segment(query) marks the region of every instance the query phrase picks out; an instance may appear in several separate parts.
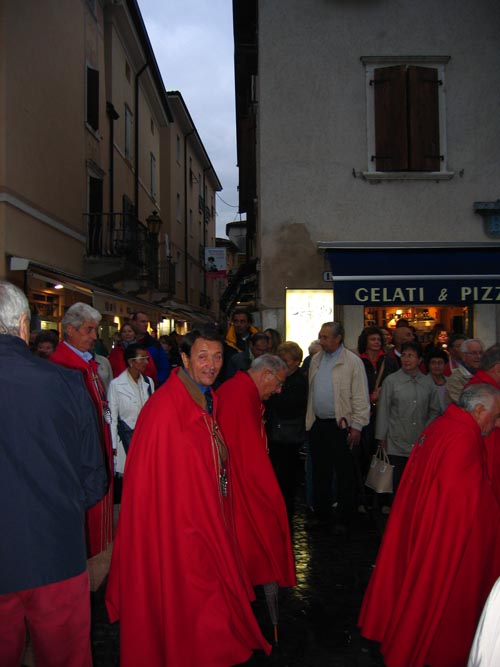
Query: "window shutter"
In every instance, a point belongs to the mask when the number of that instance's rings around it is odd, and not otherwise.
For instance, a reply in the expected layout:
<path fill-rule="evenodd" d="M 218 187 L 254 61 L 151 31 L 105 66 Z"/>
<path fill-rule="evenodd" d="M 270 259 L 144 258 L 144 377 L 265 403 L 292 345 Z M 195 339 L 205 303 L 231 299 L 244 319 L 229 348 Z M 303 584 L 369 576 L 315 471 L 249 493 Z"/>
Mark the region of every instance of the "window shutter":
<path fill-rule="evenodd" d="M 89 67 L 87 67 L 87 122 L 93 129 L 97 131 L 99 127 L 99 71 Z"/>
<path fill-rule="evenodd" d="M 411 156 L 409 169 L 417 171 L 440 171 L 439 105 L 438 100 L 438 73 L 436 69 L 428 67 L 409 66 L 408 73 L 410 156 Z"/>
<path fill-rule="evenodd" d="M 377 171 L 395 171 L 408 169 L 407 105 L 406 84 L 406 66 L 394 66 L 374 69 L 374 84 L 376 153 L 375 158 Z"/>

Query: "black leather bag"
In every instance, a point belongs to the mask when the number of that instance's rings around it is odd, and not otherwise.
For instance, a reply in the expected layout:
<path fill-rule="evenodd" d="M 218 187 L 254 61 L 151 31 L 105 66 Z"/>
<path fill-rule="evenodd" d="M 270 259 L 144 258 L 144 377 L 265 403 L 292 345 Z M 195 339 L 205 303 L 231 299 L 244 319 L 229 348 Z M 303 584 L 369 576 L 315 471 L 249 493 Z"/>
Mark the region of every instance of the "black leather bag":
<path fill-rule="evenodd" d="M 128 451 L 134 430 L 122 419 L 118 416 L 117 428 L 118 434 L 122 442 L 125 452 L 128 453 Z"/>
<path fill-rule="evenodd" d="M 277 443 L 290 444 L 301 444 L 304 442 L 305 434 L 305 421 L 303 417 L 295 418 L 277 420 L 272 423 L 270 438 L 270 440 Z"/>

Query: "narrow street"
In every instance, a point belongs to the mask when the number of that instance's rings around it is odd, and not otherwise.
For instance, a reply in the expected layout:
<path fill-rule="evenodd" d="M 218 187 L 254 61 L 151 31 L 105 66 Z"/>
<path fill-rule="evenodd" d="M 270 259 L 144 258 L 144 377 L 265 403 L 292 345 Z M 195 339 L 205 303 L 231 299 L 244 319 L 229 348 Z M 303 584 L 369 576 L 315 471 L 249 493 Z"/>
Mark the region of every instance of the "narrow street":
<path fill-rule="evenodd" d="M 273 649 L 271 656 L 255 655 L 247 664 L 252 667 L 370 667 L 381 667 L 383 663 L 376 650 L 360 637 L 356 627 L 357 615 L 376 555 L 385 520 L 378 512 L 358 516 L 349 536 L 334 536 L 329 528 L 307 530 L 306 506 L 302 499 L 304 493 L 301 485 L 294 523 L 294 544 L 298 584 L 296 589 L 280 590 L 279 645 Z M 104 603 L 104 584 L 93 596 L 93 627 L 92 636 L 94 667 L 119 667 L 119 627 L 108 623 Z M 259 591 L 253 607 L 266 637 L 271 640 L 272 630 L 263 593 Z"/>

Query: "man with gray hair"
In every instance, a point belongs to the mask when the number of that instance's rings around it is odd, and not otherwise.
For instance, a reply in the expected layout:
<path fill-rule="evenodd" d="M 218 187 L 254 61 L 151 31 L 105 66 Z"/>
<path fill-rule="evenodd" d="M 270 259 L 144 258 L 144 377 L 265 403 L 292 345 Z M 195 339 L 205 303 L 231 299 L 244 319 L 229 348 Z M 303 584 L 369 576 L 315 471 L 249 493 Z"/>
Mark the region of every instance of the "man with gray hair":
<path fill-rule="evenodd" d="M 264 407 L 262 402 L 276 393 L 280 393 L 287 376 L 287 367 L 284 361 L 277 356 L 265 354 L 256 358 L 247 372 L 241 371 L 221 385 L 217 392 L 219 400 L 218 419 L 232 460 L 234 512 L 237 538 L 241 549 L 243 561 L 253 586 L 264 585 L 270 590 L 277 585 L 285 588 L 296 584 L 293 554 L 286 507 L 268 453 L 266 433 L 263 421 Z"/>
<path fill-rule="evenodd" d="M 38 664 L 56 667 L 90 667 L 92 663 L 90 644 L 90 597 L 86 558 L 84 519 L 85 510 L 99 501 L 106 489 L 107 478 L 102 459 L 94 411 L 82 381 L 78 374 L 56 366 L 32 354 L 28 348 L 30 315 L 28 302 L 23 292 L 10 283 L 1 281 L 0 286 L 0 397 L 1 415 L 0 446 L 0 522 L 2 533 L 0 552 L 0 665 L 20 665 L 27 625 Z"/>
<path fill-rule="evenodd" d="M 500 344 L 496 343 L 484 351 L 481 358 L 480 367 L 468 382 L 466 386 L 470 386 L 479 383 L 486 383 L 500 390 Z M 486 436 L 485 440 L 487 459 L 489 474 L 493 490 L 500 504 L 500 429 L 494 429 L 490 435 Z"/>
<path fill-rule="evenodd" d="M 101 501 L 88 512 L 86 524 L 88 557 L 91 557 L 103 552 L 112 541 L 113 514 L 113 461 L 112 442 L 110 430 L 110 411 L 108 407 L 106 391 L 98 372 L 98 367 L 91 352 L 98 335 L 98 326 L 101 320 L 101 313 L 88 304 L 78 301 L 70 307 L 65 314 L 62 321 L 64 340 L 60 343 L 51 357 L 50 361 L 81 373 L 87 390 L 95 409 L 101 444 L 103 460 L 108 472 L 109 484 L 108 491 Z"/>
<path fill-rule="evenodd" d="M 460 347 L 460 352 L 459 365 L 451 374 L 446 383 L 445 399 L 446 405 L 452 402 L 458 404 L 462 390 L 469 381 L 476 373 L 480 367 L 484 347 L 482 341 L 477 338 L 465 339 Z"/>
<path fill-rule="evenodd" d="M 470 385 L 463 391 L 458 405 L 452 404 L 422 432 L 414 446 L 396 495 L 377 560 L 363 603 L 359 620 L 362 635 L 381 644 L 381 651 L 387 665 L 432 665 L 444 667 L 466 664 L 476 626 L 489 591 L 500 573 L 500 506 L 492 489 L 487 468 L 485 438 L 500 425 L 500 390 L 486 383 Z"/>
<path fill-rule="evenodd" d="M 344 329 L 340 322 L 328 322 L 323 324 L 318 336 L 322 350 L 312 357 L 309 370 L 309 391 L 306 418 L 306 430 L 310 432 L 309 442 L 312 465 L 315 519 L 322 525 L 328 525 L 333 518 L 332 478 L 335 469 L 338 490 L 338 524 L 332 528 L 336 534 L 346 533 L 353 517 L 357 487 L 352 448 L 359 446 L 362 428 L 370 422 L 370 404 L 366 374 L 362 360 L 343 345 Z"/>

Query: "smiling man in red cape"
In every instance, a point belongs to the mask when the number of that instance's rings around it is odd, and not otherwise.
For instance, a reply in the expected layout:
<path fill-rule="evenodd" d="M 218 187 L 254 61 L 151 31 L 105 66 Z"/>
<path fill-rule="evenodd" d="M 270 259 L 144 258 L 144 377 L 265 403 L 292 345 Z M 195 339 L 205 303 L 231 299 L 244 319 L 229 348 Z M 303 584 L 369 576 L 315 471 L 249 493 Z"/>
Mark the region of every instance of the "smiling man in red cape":
<path fill-rule="evenodd" d="M 232 458 L 234 473 L 234 495 L 236 530 L 244 562 L 253 586 L 276 582 L 283 587 L 294 586 L 296 582 L 294 561 L 286 507 L 267 450 L 267 441 L 263 418 L 264 406 L 261 402 L 280 390 L 286 378 L 287 365 L 278 357 L 266 354 L 255 359 L 247 373 L 240 371 L 218 389 L 219 403 L 219 422 Z"/>
<path fill-rule="evenodd" d="M 500 509 L 489 482 L 483 437 L 500 425 L 500 391 L 486 384 L 476 384 L 463 391 L 459 406 L 452 405 L 423 431 L 411 454 L 396 496 L 373 574 L 363 601 L 359 622 L 362 636 L 381 643 L 381 651 L 387 667 L 464 667 L 483 605 L 494 582 L 500 574 Z"/>
<path fill-rule="evenodd" d="M 250 602 L 252 591 L 242 565 L 234 533 L 232 511 L 232 470 L 227 450 L 216 425 L 217 401 L 210 389 L 222 365 L 222 342 L 213 329 L 200 327 L 185 336 L 181 344 L 184 368 L 175 369 L 167 381 L 149 400 L 140 414 L 126 462 L 121 510 L 106 594 L 106 603 L 111 621 L 120 620 L 120 667 L 201 667 L 227 667 L 246 661 L 255 649 L 269 650 L 254 617 Z"/>

